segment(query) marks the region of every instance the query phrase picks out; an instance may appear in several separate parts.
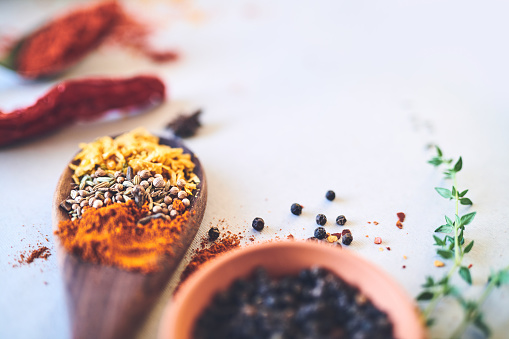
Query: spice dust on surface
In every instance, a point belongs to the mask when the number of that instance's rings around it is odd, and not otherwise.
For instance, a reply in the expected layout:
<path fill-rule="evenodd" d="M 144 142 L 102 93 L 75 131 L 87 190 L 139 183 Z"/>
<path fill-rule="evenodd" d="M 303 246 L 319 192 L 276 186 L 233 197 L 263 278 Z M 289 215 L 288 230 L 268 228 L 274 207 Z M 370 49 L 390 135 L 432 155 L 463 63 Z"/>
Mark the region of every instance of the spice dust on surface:
<path fill-rule="evenodd" d="M 19 258 L 16 260 L 19 265 L 31 264 L 36 259 L 44 259 L 46 260 L 51 254 L 50 250 L 48 247 L 44 246 L 40 246 L 30 251 L 23 251 L 19 254 Z M 18 265 L 14 264 L 13 267 L 18 267 Z"/>
<path fill-rule="evenodd" d="M 195 250 L 191 260 L 184 270 L 181 276 L 178 288 L 187 278 L 204 264 L 221 254 L 225 253 L 229 251 L 240 247 L 240 242 L 241 238 L 236 234 L 232 234 L 230 233 L 225 235 L 211 244 L 210 247 L 203 247 L 206 240 L 202 241 L 202 248 Z"/>

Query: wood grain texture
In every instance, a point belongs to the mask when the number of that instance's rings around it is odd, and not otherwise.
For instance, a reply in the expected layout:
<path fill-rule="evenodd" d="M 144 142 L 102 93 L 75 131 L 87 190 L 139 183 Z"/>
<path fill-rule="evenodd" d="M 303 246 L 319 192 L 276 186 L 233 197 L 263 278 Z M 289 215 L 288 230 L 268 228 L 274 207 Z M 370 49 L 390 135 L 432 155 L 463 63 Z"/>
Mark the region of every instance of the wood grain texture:
<path fill-rule="evenodd" d="M 204 171 L 199 161 L 189 149 L 176 139 L 166 139 L 160 138 L 160 143 L 175 147 L 182 147 L 186 153 L 192 154 L 192 161 L 196 164 L 194 172 L 201 180 L 194 200 L 190 208 L 191 212 L 195 211 L 184 228 L 181 238 L 173 247 L 174 255 L 165 258 L 164 267 L 159 273 L 147 274 L 127 271 L 114 267 L 88 263 L 66 252 L 59 243 L 58 236 L 56 240 L 61 270 L 64 280 L 72 328 L 73 338 L 131 338 L 135 336 L 140 326 L 171 277 L 195 236 L 203 218 L 207 197 L 207 186 Z M 60 202 L 67 197 L 70 191 L 72 181 L 71 177 L 72 171 L 67 167 L 62 174 L 57 185 L 53 200 L 53 227 L 55 231 L 60 220 L 67 220 L 68 216 L 59 206 Z"/>

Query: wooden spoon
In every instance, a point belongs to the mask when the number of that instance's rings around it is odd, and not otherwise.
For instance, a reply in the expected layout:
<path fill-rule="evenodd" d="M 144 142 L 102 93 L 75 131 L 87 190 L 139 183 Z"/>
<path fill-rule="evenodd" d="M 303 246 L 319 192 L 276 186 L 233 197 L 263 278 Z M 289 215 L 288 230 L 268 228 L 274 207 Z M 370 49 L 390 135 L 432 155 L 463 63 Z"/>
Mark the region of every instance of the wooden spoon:
<path fill-rule="evenodd" d="M 183 230 L 179 241 L 173 247 L 174 255 L 166 259 L 163 269 L 159 272 L 151 274 L 145 274 L 127 271 L 114 267 L 88 263 L 69 253 L 60 244 L 57 236 L 58 252 L 62 272 L 65 283 L 73 336 L 75 338 L 130 338 L 135 336 L 144 319 L 171 277 L 195 236 L 203 218 L 207 197 L 207 186 L 204 171 L 197 157 L 178 140 L 160 138 L 160 144 L 183 148 L 185 153 L 191 154 L 195 166 L 194 173 L 199 177 L 201 181 L 197 188 L 194 200 L 190 208 L 190 218 Z M 67 197 L 71 189 L 72 177 L 72 171 L 67 167 L 63 172 L 58 182 L 53 200 L 53 227 L 55 231 L 60 221 L 69 219 L 68 215 L 59 206 L 61 201 Z"/>

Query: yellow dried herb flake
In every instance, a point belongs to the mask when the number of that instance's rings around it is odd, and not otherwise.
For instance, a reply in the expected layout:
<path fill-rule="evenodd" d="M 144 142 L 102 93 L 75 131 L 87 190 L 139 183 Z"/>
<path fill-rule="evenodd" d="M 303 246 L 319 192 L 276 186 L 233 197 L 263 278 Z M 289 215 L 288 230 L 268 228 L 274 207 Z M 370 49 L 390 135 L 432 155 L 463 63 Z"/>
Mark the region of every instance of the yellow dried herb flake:
<path fill-rule="evenodd" d="M 110 173 L 123 170 L 128 166 L 132 167 L 135 172 L 145 169 L 162 175 L 170 179 L 171 184 L 175 185 L 178 179 L 187 179 L 186 191 L 189 193 L 196 188 L 195 184 L 200 182 L 193 172 L 194 166 L 190 154 L 184 154 L 182 148 L 173 148 L 169 146 L 159 144 L 159 138 L 149 133 L 143 128 L 138 128 L 114 138 L 107 136 L 99 138 L 90 143 L 80 143 L 81 150 L 69 166 L 74 172 L 73 178 L 76 183 L 83 175 L 92 173 L 99 167 Z"/>

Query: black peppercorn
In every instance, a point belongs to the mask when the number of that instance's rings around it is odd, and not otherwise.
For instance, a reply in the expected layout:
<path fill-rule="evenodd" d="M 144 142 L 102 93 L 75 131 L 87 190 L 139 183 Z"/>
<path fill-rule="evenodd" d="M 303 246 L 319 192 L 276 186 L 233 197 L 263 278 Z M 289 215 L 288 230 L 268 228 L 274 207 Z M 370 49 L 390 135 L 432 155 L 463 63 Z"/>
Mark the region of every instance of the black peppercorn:
<path fill-rule="evenodd" d="M 303 212 L 302 211 L 303 206 L 297 203 L 295 203 L 291 205 L 291 213 L 295 215 L 299 215 Z"/>
<path fill-rule="evenodd" d="M 314 237 L 318 239 L 323 239 L 327 237 L 327 233 L 324 227 L 319 227 L 315 229 L 314 233 Z"/>
<path fill-rule="evenodd" d="M 325 225 L 327 221 L 327 219 L 325 215 L 323 214 L 318 214 L 316 217 L 316 223 L 321 226 Z"/>
<path fill-rule="evenodd" d="M 347 221 L 347 220 L 344 215 L 339 215 L 336 219 L 336 223 L 341 226 L 343 226 Z"/>
<path fill-rule="evenodd" d="M 329 201 L 333 201 L 334 200 L 336 196 L 335 197 L 335 192 L 331 190 L 327 191 L 325 196 Z"/>
<path fill-rule="evenodd" d="M 343 234 L 342 239 L 342 243 L 345 245 L 350 245 L 353 240 L 353 237 L 351 233 L 345 233 L 347 234 Z"/>
<path fill-rule="evenodd" d="M 263 230 L 264 226 L 264 220 L 262 218 L 258 217 L 254 218 L 254 219 L 252 223 L 252 227 L 256 230 L 259 231 Z"/>
<path fill-rule="evenodd" d="M 210 241 L 214 241 L 220 236 L 220 232 L 218 228 L 216 227 L 211 227 L 208 232 L 209 237 Z"/>

